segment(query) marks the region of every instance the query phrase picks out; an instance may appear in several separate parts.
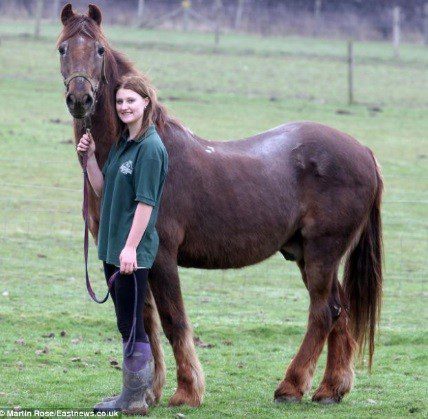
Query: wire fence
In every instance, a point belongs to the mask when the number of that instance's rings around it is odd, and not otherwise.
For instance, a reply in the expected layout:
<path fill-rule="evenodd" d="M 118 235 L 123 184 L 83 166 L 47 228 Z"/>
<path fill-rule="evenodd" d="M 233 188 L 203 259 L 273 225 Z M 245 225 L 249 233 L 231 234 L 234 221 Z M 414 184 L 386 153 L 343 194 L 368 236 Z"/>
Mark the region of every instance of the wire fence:
<path fill-rule="evenodd" d="M 134 53 L 138 58 L 140 49 L 158 52 L 190 53 L 195 60 L 200 60 L 202 55 L 231 58 L 222 63 L 223 71 L 230 74 L 231 80 L 226 84 L 212 83 L 210 78 L 205 77 L 197 84 L 197 92 L 202 95 L 217 92 L 265 97 L 272 101 L 289 100 L 323 101 L 327 103 L 346 103 L 342 99 L 347 98 L 348 104 L 359 104 L 366 107 L 372 117 L 383 111 L 383 107 L 391 105 L 413 108 L 428 107 L 428 102 L 423 87 L 428 81 L 425 69 L 428 64 L 428 54 L 422 46 L 403 45 L 399 60 L 390 46 L 353 43 L 353 47 L 347 51 L 347 43 L 335 40 L 297 41 L 293 39 L 252 40 L 251 38 L 237 40 L 230 37 L 225 38 L 221 44 L 213 48 L 204 36 L 188 34 L 178 38 L 159 34 L 154 31 L 134 32 L 130 29 L 113 28 L 117 31 L 110 38 L 116 47 L 137 49 Z M 300 67 L 297 72 L 288 76 L 299 78 L 303 76 L 308 79 L 315 77 L 305 60 L 314 61 L 314 67 L 323 66 L 327 79 L 321 83 L 306 83 L 304 92 L 289 83 L 284 83 L 288 72 Z M 24 32 L 17 31 L 15 27 L 5 24 L 0 24 L 0 39 L 12 42 L 16 40 L 25 43 L 28 39 L 28 25 L 23 24 Z M 0 77 L 4 79 L 22 80 L 44 82 L 48 83 L 52 81 L 52 74 L 41 68 L 39 72 L 33 73 L 28 78 L 26 74 L 8 74 L 6 70 Z M 247 66 L 243 62 L 239 72 L 236 66 L 236 60 L 240 61 L 246 59 L 253 72 L 251 79 L 263 78 L 267 86 L 259 87 L 257 83 L 242 83 L 243 77 L 239 77 Z M 157 85 L 162 90 L 176 90 L 178 84 L 187 92 L 196 90 L 193 82 L 179 79 L 179 83 Z M 60 28 L 51 24 L 46 26 L 46 35 L 38 41 L 53 46 Z M 269 58 L 276 61 L 272 65 L 278 70 L 266 79 L 266 69 L 263 63 L 256 64 L 251 62 L 252 58 L 262 60 Z M 189 69 L 183 68 L 180 73 L 194 72 L 198 65 L 194 63 Z M 349 109 L 339 109 L 335 112 L 350 115 L 354 112 Z M 339 74 L 333 81 L 327 77 L 332 71 Z M 285 65 L 284 59 L 291 59 L 290 66 Z M 45 164 L 61 164 L 48 160 Z M 332 83 L 334 88 L 323 88 Z M 158 70 L 167 71 L 167 66 Z M 397 87 L 391 90 L 391 85 Z"/>
<path fill-rule="evenodd" d="M 262 35 L 283 35 L 298 34 L 308 36 L 329 36 L 359 39 L 382 39 L 399 44 L 402 38 L 414 40 L 428 44 L 428 5 L 423 2 L 387 2 L 379 0 L 357 4 L 353 2 L 317 0 L 298 1 L 236 0 L 126 0 L 119 3 L 108 0 L 100 0 L 96 2 L 103 12 L 103 21 L 112 24 L 121 24 L 130 27 L 158 27 L 186 31 L 211 31 L 215 33 L 214 42 L 218 43 L 221 32 L 241 32 L 258 33 Z M 45 22 L 59 21 L 59 16 L 65 1 L 53 0 L 27 0 L 25 4 L 6 1 L 0 3 L 0 11 L 3 16 L 33 19 L 34 23 L 33 32 L 34 36 L 40 36 L 43 32 Z M 87 1 L 75 0 L 72 5 L 79 11 L 87 10 Z"/>

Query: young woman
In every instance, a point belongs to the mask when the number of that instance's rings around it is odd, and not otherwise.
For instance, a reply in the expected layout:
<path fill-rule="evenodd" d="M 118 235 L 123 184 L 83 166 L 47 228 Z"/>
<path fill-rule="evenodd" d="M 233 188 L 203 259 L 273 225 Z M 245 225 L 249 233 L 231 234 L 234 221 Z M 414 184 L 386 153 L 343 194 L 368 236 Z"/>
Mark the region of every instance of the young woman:
<path fill-rule="evenodd" d="M 168 158 L 166 150 L 157 132 L 152 120 L 156 101 L 156 92 L 144 77 L 137 76 L 128 76 L 121 80 L 116 90 L 116 107 L 120 132 L 119 140 L 112 146 L 107 160 L 101 171 L 95 157 L 95 143 L 91 136 L 84 134 L 77 145 L 77 152 L 87 153 L 87 169 L 89 180 L 93 189 L 98 196 L 102 196 L 98 243 L 99 258 L 103 261 L 105 276 L 107 281 L 115 272 L 120 271 L 110 292 L 114 303 L 118 327 L 123 339 L 123 389 L 120 396 L 100 403 L 95 406 L 96 411 L 126 411 L 140 413 L 146 409 L 145 393 L 152 383 L 154 365 L 149 340 L 144 328 L 143 311 L 149 271 L 154 261 L 157 252 L 159 240 L 155 227 L 163 186 L 168 168 Z M 135 345 L 130 338 L 134 314 L 135 283 L 134 274 L 137 282 L 137 311 L 135 335 Z"/>

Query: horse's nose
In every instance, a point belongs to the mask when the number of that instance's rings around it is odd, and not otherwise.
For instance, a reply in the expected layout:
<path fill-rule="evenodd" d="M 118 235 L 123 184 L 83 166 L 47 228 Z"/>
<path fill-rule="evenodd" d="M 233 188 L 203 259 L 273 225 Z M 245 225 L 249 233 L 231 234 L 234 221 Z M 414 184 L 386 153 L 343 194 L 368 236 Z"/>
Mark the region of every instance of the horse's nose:
<path fill-rule="evenodd" d="M 92 95 L 88 94 L 85 94 L 82 98 L 83 108 L 84 106 L 85 110 L 89 110 L 92 106 L 93 102 L 93 98 Z"/>
<path fill-rule="evenodd" d="M 73 110 L 75 107 L 76 103 L 76 99 L 74 94 L 67 94 L 66 98 L 66 102 L 67 106 L 70 110 Z"/>
<path fill-rule="evenodd" d="M 85 93 L 81 95 L 72 93 L 68 93 L 66 97 L 66 104 L 70 111 L 82 112 L 83 111 L 88 111 L 92 108 L 94 101 L 93 96 L 89 93 Z"/>

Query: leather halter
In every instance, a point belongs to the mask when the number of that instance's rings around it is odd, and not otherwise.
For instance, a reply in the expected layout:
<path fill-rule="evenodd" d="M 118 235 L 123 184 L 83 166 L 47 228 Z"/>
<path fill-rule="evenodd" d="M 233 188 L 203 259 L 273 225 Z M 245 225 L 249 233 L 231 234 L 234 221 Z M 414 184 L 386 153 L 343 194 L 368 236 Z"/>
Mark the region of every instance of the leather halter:
<path fill-rule="evenodd" d="M 76 78 L 80 77 L 85 79 L 91 86 L 92 92 L 95 93 L 97 92 L 99 87 L 99 83 L 93 81 L 93 79 L 89 77 L 86 73 L 82 72 L 75 72 L 65 79 L 64 80 L 64 84 L 68 92 L 70 82 L 75 78 Z"/>
<path fill-rule="evenodd" d="M 90 85 L 92 91 L 95 95 L 98 91 L 100 83 L 96 81 L 86 73 L 84 72 L 74 72 L 66 78 L 64 80 L 64 86 L 65 86 L 67 91 L 68 91 L 70 82 L 75 78 L 76 78 L 80 77 L 86 80 Z M 103 54 L 101 73 L 101 81 L 106 83 L 108 85 L 108 81 L 106 77 L 105 70 L 105 54 Z"/>

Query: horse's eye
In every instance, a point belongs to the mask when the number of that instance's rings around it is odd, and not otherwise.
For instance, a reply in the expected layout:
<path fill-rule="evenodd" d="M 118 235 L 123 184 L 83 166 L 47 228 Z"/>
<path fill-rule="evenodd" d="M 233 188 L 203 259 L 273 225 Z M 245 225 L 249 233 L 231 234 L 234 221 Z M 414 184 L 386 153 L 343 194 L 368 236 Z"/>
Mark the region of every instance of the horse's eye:
<path fill-rule="evenodd" d="M 65 47 L 61 46 L 58 48 L 58 50 L 60 54 L 60 55 L 64 55 L 65 53 Z"/>
<path fill-rule="evenodd" d="M 98 47 L 98 53 L 99 55 L 103 55 L 105 51 L 105 48 L 103 46 L 99 46 L 101 47 Z"/>

